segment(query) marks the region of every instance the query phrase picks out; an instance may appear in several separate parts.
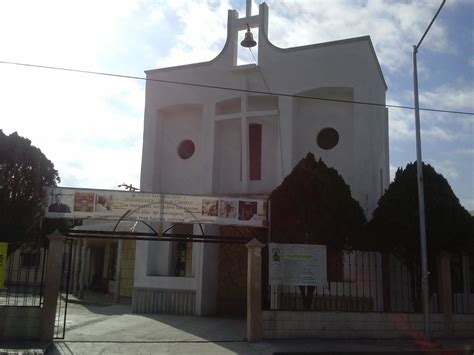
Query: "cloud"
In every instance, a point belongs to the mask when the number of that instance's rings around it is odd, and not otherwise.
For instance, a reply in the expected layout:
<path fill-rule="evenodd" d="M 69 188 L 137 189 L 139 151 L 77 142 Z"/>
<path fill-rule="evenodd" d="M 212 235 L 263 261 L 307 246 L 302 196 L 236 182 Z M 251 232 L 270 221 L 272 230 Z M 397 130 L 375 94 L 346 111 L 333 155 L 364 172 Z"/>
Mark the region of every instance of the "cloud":
<path fill-rule="evenodd" d="M 57 65 L 93 69 L 97 68 L 97 58 L 104 54 L 112 43 L 123 19 L 138 9 L 138 2 L 130 0 L 116 1 L 111 0 L 99 1 L 87 0 L 72 3 L 59 0 L 48 0 L 40 2 L 6 1 L 0 2 L 0 42 L 2 50 L 2 59 L 33 62 L 51 65 Z"/>
<path fill-rule="evenodd" d="M 334 0 L 329 3 L 324 0 L 314 0 L 310 2 L 291 2 L 269 1 L 270 10 L 270 39 L 278 46 L 285 47 L 330 41 L 361 36 L 370 35 L 372 39 L 380 61 L 383 66 L 391 71 L 397 71 L 411 62 L 412 45 L 418 41 L 439 5 L 435 2 L 429 1 L 408 2 L 396 1 L 364 1 Z M 430 41 L 429 50 L 444 52 L 450 52 L 454 50 L 448 39 L 446 25 L 439 21 L 432 28 L 426 41 Z"/>
<path fill-rule="evenodd" d="M 460 176 L 457 166 L 456 167 L 457 163 L 452 161 L 453 160 L 446 160 L 428 159 L 427 162 L 434 167 L 437 172 L 442 174 L 447 180 L 451 180 L 456 179 Z"/>
<path fill-rule="evenodd" d="M 174 44 L 167 55 L 160 57 L 156 63 L 157 67 L 166 67 L 212 60 L 218 54 L 223 47 L 226 38 L 227 12 L 231 7 L 230 3 L 227 1 L 218 2 L 214 1 L 204 1 L 200 2 L 192 1 L 174 1 L 169 3 L 175 15 L 180 26 L 174 26 L 176 30 Z"/>
<path fill-rule="evenodd" d="M 447 110 L 463 111 L 474 112 L 474 86 L 472 83 L 468 84 L 448 83 L 430 90 L 424 90 L 419 93 L 420 102 L 420 106 L 430 108 L 434 108 L 434 107 Z"/>
<path fill-rule="evenodd" d="M 457 140 L 467 140 L 472 137 L 474 124 L 474 118 L 468 115 L 452 114 L 437 112 L 433 112 L 420 110 L 421 132 L 423 140 L 432 141 L 440 141 L 451 142 Z M 474 112 L 474 86 L 458 80 L 454 82 L 443 84 L 439 86 L 423 90 L 419 95 L 421 108 L 437 108 L 456 111 Z M 390 139 L 399 142 L 414 140 L 415 134 L 415 114 L 413 110 L 406 110 L 389 108 L 389 117 Z M 405 100 L 412 99 L 414 93 L 410 91 L 406 91 L 400 96 Z M 401 101 L 390 99 L 386 103 L 394 105 L 401 105 Z"/>
<path fill-rule="evenodd" d="M 471 158 L 474 158 L 474 148 L 466 148 L 464 149 L 457 149 L 449 153 L 449 154 L 464 155 L 471 156 Z M 474 164 L 474 159 L 473 162 Z"/>
<path fill-rule="evenodd" d="M 389 118 L 389 136 L 391 141 L 395 143 L 400 142 L 408 143 L 409 142 L 415 143 L 415 121 L 414 112 L 406 110 L 390 109 Z M 433 124 L 429 118 L 426 120 L 422 120 L 421 129 L 421 134 L 423 141 L 430 142 L 442 141 L 451 142 L 459 138 L 462 134 L 462 132 L 458 132 L 454 127 Z"/>
<path fill-rule="evenodd" d="M 276 45 L 283 48 L 331 41 L 367 35 L 371 36 L 381 64 L 390 71 L 398 71 L 411 63 L 412 45 L 419 40 L 439 4 L 427 0 L 414 3 L 410 2 L 382 0 L 365 2 L 348 0 L 320 0 L 292 2 L 269 0 L 269 38 Z M 229 1 L 176 1 L 170 3 L 181 26 L 174 45 L 169 54 L 159 59 L 157 63 L 157 67 L 163 67 L 211 60 L 219 53 L 225 43 L 227 19 L 227 10 L 232 7 Z M 430 29 L 428 50 L 443 52 L 453 52 L 452 43 L 448 40 L 446 24 L 438 22 Z M 258 12 L 258 5 L 254 3 L 253 12 Z M 240 15 L 244 14 L 244 9 L 239 9 Z"/>
<path fill-rule="evenodd" d="M 101 1 L 85 0 L 79 3 L 48 0 L 42 2 L 0 1 L 0 59 L 122 73 L 142 73 L 142 70 L 211 60 L 220 52 L 226 39 L 227 11 L 236 1 L 147 1 L 143 0 Z M 95 187 L 113 187 L 117 181 L 138 185 L 143 124 L 144 84 L 133 81 L 0 65 L 0 121 L 5 132 L 17 131 L 42 149 L 58 168 L 65 184 Z M 393 94 L 405 89 L 399 78 L 411 70 L 411 52 L 439 5 L 436 1 L 425 0 L 414 2 L 385 0 L 369 1 L 337 0 L 291 1 L 269 0 L 270 14 L 269 22 L 270 40 L 279 47 L 290 47 L 367 35 L 371 36 L 378 56 L 388 80 L 399 86 L 390 86 Z M 452 142 L 460 138 L 467 139 L 473 128 L 472 120 L 461 117 L 422 113 L 423 141 Z M 422 90 L 422 106 L 472 110 L 472 86 L 458 81 L 435 89 Z M 390 109 L 390 138 L 395 148 L 414 143 L 414 117 L 412 111 Z M 448 23 L 441 17 L 432 28 L 424 43 L 426 50 L 450 53 L 456 50 L 448 39 Z M 470 1 L 463 0 L 446 3 L 447 11 Z M 244 4 L 241 0 L 239 11 L 242 17 Z M 406 102 L 413 102 L 411 92 Z M 259 8 L 254 3 L 253 13 Z"/>
<path fill-rule="evenodd" d="M 395 165 L 390 164 L 390 181 L 392 182 L 394 180 L 396 171 L 397 171 L 398 167 L 394 166 Z"/>
<path fill-rule="evenodd" d="M 139 181 L 143 127 L 144 83 L 133 80 L 0 64 L 0 117 L 2 129 L 7 133 L 17 131 L 20 135 L 28 138 L 55 164 L 64 185 L 88 187 L 111 188 L 124 181 L 137 186 Z M 4 60 L 82 69 L 113 72 L 123 70 L 125 64 L 119 55 L 127 51 L 133 38 L 123 34 L 127 28 L 137 26 L 137 14 L 144 6 L 142 1 L 126 0 L 117 2 L 111 0 L 99 1 L 87 0 L 75 3 L 52 0 L 38 2 L 0 2 L 0 59 Z M 156 11 L 149 14 L 155 21 L 160 18 Z"/>
<path fill-rule="evenodd" d="M 468 198 L 470 197 L 463 198 L 465 197 L 460 197 L 460 201 L 463 206 L 470 212 L 471 212 L 471 215 L 474 215 L 474 198 Z"/>
<path fill-rule="evenodd" d="M 17 130 L 20 135 L 28 138 L 53 162 L 61 177 L 63 184 L 87 187 L 113 187 L 117 180 L 128 178 L 130 182 L 138 185 L 141 158 L 141 138 L 143 130 L 143 105 L 144 91 L 143 84 L 128 80 L 93 76 L 89 75 L 29 69 L 8 66 L 0 66 L 0 76 L 4 79 L 0 83 L 0 88 L 2 127 L 7 134 Z M 119 109 L 111 101 L 120 102 Z"/>

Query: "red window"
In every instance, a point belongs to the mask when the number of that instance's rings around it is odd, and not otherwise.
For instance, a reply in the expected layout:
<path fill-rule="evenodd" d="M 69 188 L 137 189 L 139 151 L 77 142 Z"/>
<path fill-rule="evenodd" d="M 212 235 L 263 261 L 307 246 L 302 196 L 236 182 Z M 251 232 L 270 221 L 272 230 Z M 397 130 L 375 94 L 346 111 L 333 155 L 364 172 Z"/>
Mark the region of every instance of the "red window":
<path fill-rule="evenodd" d="M 249 146 L 250 180 L 261 180 L 261 162 L 262 140 L 262 126 L 259 124 L 249 124 Z"/>

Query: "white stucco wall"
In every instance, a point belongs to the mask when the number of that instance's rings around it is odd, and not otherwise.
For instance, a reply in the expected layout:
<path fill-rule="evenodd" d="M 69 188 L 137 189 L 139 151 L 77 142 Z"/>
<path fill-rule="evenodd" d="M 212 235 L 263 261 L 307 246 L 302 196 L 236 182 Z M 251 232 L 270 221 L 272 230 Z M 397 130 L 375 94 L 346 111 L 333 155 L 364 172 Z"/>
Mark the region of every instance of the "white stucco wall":
<path fill-rule="evenodd" d="M 277 48 L 268 41 L 268 7 L 262 3 L 258 15 L 248 19 L 239 19 L 236 11 L 229 11 L 227 41 L 221 53 L 210 62 L 147 71 L 147 80 L 141 183 L 141 191 L 206 195 L 204 194 L 270 193 L 307 153 L 311 152 L 339 171 L 369 218 L 382 192 L 389 182 L 388 139 L 388 122 L 386 109 L 381 107 L 279 96 L 260 98 L 254 93 L 241 92 L 159 82 L 163 80 L 257 91 L 309 96 L 385 104 L 386 86 L 369 37 L 364 37 L 288 49 Z M 206 265 L 218 257 L 212 247 L 196 247 L 196 276 L 191 280 L 147 279 L 145 266 L 135 268 L 137 285 L 170 286 L 205 290 L 211 296 L 213 288 L 206 284 L 211 276 L 201 276 L 208 270 Z M 245 29 L 247 23 L 258 28 L 258 65 L 236 66 L 238 31 Z M 249 177 L 249 153 L 248 126 L 252 123 L 262 124 L 262 148 L 261 181 L 251 181 Z M 333 127 L 339 132 L 339 143 L 335 148 L 325 151 L 316 145 L 316 135 L 324 127 Z M 142 264 L 152 255 L 170 254 L 165 243 L 160 250 L 140 242 L 137 246 L 137 262 Z M 192 139 L 197 149 L 191 159 L 183 160 L 178 157 L 177 148 L 183 139 Z M 150 259 L 151 266 L 160 271 L 164 266 Z M 199 290 L 196 295 L 197 311 L 201 308 Z M 262 81 L 262 73 L 268 86 Z"/>

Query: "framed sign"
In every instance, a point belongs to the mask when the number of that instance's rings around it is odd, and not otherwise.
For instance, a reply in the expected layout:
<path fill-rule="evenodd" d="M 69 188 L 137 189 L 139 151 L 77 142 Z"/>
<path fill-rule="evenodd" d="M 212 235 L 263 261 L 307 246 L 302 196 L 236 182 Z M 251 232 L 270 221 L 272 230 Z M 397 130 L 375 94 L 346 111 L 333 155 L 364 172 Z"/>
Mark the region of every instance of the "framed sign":
<path fill-rule="evenodd" d="M 326 286 L 327 280 L 326 245 L 297 244 L 269 243 L 269 285 L 322 286 Z"/>

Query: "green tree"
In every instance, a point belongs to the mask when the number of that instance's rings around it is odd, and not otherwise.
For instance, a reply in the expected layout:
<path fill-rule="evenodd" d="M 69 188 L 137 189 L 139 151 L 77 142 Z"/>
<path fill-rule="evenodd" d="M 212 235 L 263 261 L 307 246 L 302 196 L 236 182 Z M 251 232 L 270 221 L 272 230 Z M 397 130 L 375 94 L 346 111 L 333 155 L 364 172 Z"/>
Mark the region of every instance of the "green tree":
<path fill-rule="evenodd" d="M 0 228 L 2 241 L 19 242 L 39 235 L 39 219 L 43 194 L 43 186 L 55 186 L 60 180 L 52 162 L 37 148 L 31 145 L 31 141 L 20 136 L 15 132 L 8 136 L 0 129 Z"/>
<path fill-rule="evenodd" d="M 410 163 L 404 169 L 398 168 L 394 180 L 380 200 L 371 220 L 368 225 L 368 239 L 367 243 L 383 251 L 390 252 L 402 260 L 412 274 L 412 300 L 416 308 L 420 307 L 420 254 L 419 219 L 416 163 Z M 474 220 L 467 210 L 462 206 L 452 190 L 447 180 L 430 165 L 423 164 L 427 244 L 429 267 L 431 273 L 430 282 L 436 282 L 435 269 L 436 256 L 440 250 L 452 252 L 473 251 L 474 225 Z"/>
<path fill-rule="evenodd" d="M 316 161 L 313 153 L 308 153 L 306 157 L 299 162 L 293 170 L 275 190 L 270 194 L 271 208 L 271 225 L 272 241 L 292 243 L 324 244 L 339 249 L 349 249 L 354 240 L 360 233 L 366 221 L 364 213 L 358 202 L 352 197 L 350 188 L 335 168 L 328 168 L 322 160 Z"/>
<path fill-rule="evenodd" d="M 416 163 L 409 163 L 405 169 L 398 168 L 394 180 L 390 185 L 386 192 L 381 198 L 369 224 L 369 229 L 373 244 L 377 244 L 381 248 L 391 251 L 402 258 L 411 261 L 420 256 L 418 198 Z M 433 253 L 442 250 L 454 252 L 465 251 L 474 235 L 474 229 L 473 218 L 466 209 L 462 206 L 452 190 L 447 180 L 430 165 L 423 164 L 427 245 L 428 251 Z"/>
<path fill-rule="evenodd" d="M 299 162 L 293 170 L 275 190 L 270 194 L 271 212 L 271 242 L 307 244 L 322 244 L 327 246 L 332 256 L 336 253 L 342 254 L 342 249 L 350 249 L 359 236 L 366 221 L 363 211 L 358 202 L 352 197 L 350 188 L 335 169 L 327 167 L 322 160 L 316 161 L 313 153 L 308 153 L 306 157 Z M 299 286 L 303 301 L 303 305 L 307 310 L 311 307 L 314 291 L 314 286 Z M 331 269 L 331 257 L 328 257 L 329 264 L 327 268 Z"/>

